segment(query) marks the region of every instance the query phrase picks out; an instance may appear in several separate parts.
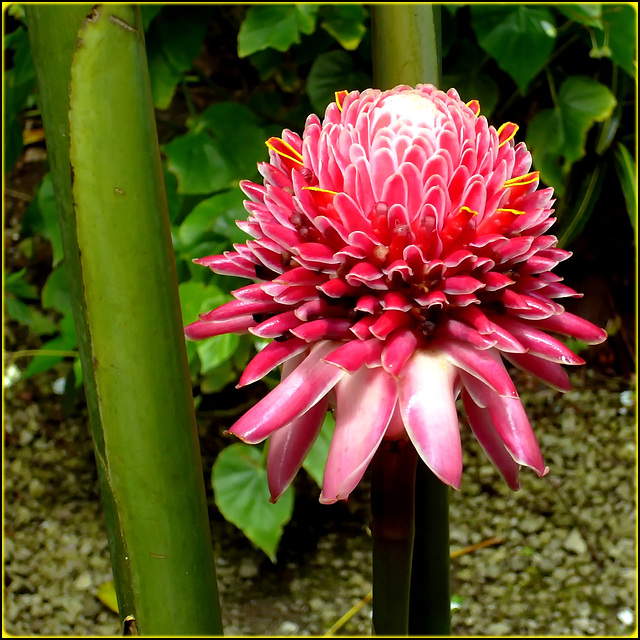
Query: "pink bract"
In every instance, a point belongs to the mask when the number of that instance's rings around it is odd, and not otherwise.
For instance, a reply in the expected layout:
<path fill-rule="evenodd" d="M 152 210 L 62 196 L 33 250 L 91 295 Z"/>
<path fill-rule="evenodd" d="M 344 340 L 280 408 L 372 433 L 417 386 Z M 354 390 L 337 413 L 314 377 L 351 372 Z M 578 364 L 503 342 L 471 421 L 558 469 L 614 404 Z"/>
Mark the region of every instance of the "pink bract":
<path fill-rule="evenodd" d="M 571 336 L 592 345 L 606 339 L 605 331 L 565 310 L 556 300 L 577 295 L 552 270 L 571 253 L 556 247 L 557 239 L 546 233 L 553 223 L 553 189 L 538 189 L 539 177 L 524 143 L 514 143 L 518 126 L 508 122 L 496 130 L 479 112 L 478 101 L 463 103 L 454 88 L 445 93 L 428 84 L 383 91 L 339 92 L 322 120 L 311 114 L 302 137 L 288 130 L 267 142 L 271 162 L 258 165 L 265 184 L 242 182 L 249 220 L 237 223 L 252 239 L 221 255 L 195 260 L 216 272 L 258 281 L 234 292 L 234 300 L 206 314 L 185 328 L 188 339 L 198 339 L 235 331 L 275 339 L 250 362 L 239 384 L 250 384 L 282 364 L 283 378 L 279 385 L 235 423 L 229 431 L 250 444 L 269 438 L 268 475 L 273 502 L 287 489 L 316 438 L 329 405 L 335 408 L 336 427 L 326 464 L 321 502 L 330 503 L 347 498 L 362 477 L 383 438 L 409 438 L 428 467 L 444 482 L 459 489 L 462 475 L 462 456 L 456 400 L 460 394 L 472 431 L 510 487 L 517 490 L 520 466 L 531 467 L 540 477 L 548 472 L 537 442 L 504 360 L 564 392 L 570 387 L 563 365 L 584 363 L 551 333 Z"/>

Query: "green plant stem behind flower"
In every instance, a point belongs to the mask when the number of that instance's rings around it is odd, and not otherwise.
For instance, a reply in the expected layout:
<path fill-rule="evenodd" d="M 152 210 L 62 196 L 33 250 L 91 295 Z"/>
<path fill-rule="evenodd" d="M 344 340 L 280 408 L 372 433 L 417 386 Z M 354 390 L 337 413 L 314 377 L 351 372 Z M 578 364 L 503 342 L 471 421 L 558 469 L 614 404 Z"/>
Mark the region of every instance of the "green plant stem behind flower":
<path fill-rule="evenodd" d="M 384 440 L 372 460 L 372 484 L 371 488 L 373 555 L 373 627 L 376 635 L 407 635 L 410 594 L 410 582 L 407 578 L 411 573 L 414 532 L 414 491 L 416 472 L 417 452 L 409 440 L 392 441 Z"/>
<path fill-rule="evenodd" d="M 56 149 L 52 159 L 66 259 L 69 267 L 84 372 L 121 618 L 132 616 L 140 635 L 212 635 L 221 633 L 214 560 L 178 296 L 176 271 L 172 248 L 139 9 L 129 5 L 97 5 L 83 23 L 82 19 L 91 7 L 37 5 L 28 7 L 30 35 L 37 69 L 48 148 Z"/>
<path fill-rule="evenodd" d="M 415 482 L 415 522 L 411 524 L 412 535 L 404 539 L 405 548 L 402 555 L 411 559 L 403 576 L 402 565 L 397 563 L 398 543 L 391 554 L 386 545 L 376 541 L 374 531 L 374 627 L 377 633 L 450 634 L 450 610 L 448 488 L 419 460 L 419 468 Z M 372 29 L 374 85 L 383 90 L 401 84 L 431 83 L 439 87 L 441 78 L 441 59 L 440 8 L 430 4 L 399 5 L 372 5 Z M 386 625 L 388 615 L 377 610 L 381 606 L 390 606 L 380 597 L 376 598 L 376 589 L 383 589 L 384 579 L 376 575 L 376 567 L 379 574 L 392 574 L 397 592 L 389 590 L 389 597 L 399 599 L 395 603 L 404 610 L 403 594 L 406 589 L 411 595 L 406 629 L 391 627 L 387 629 L 378 628 L 376 621 L 382 615 Z M 372 503 L 379 499 L 372 495 Z"/>
<path fill-rule="evenodd" d="M 399 84 L 407 84 L 413 86 L 420 83 L 429 83 L 439 86 L 441 73 L 440 46 L 440 23 L 439 14 L 440 8 L 431 4 L 377 4 L 372 6 L 372 31 L 374 86 L 382 90 L 390 89 Z"/>

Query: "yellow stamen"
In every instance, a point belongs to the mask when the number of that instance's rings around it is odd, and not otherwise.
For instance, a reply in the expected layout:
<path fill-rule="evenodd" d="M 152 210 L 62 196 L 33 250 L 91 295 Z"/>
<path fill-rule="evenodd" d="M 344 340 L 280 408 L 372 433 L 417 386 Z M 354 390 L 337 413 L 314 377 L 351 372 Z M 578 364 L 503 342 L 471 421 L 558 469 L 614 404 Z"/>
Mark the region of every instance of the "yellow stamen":
<path fill-rule="evenodd" d="M 516 124 L 511 122 L 507 122 L 500 126 L 497 132 L 500 140 L 502 135 L 506 129 L 507 137 L 499 143 L 499 147 L 501 147 L 512 139 L 513 139 L 520 127 Z"/>
<path fill-rule="evenodd" d="M 342 102 L 343 104 L 345 98 L 348 94 L 348 90 L 343 90 L 339 91 L 335 91 L 335 101 L 338 108 L 342 113 Z"/>
<path fill-rule="evenodd" d="M 476 117 L 479 116 L 480 112 L 480 104 L 478 100 L 474 99 L 466 103 L 466 107 L 467 105 L 473 112 Z"/>
<path fill-rule="evenodd" d="M 478 212 L 469 208 L 470 207 L 465 206 L 461 206 L 460 208 L 460 212 L 464 212 L 471 213 L 473 217 L 474 216 L 478 215 Z"/>
<path fill-rule="evenodd" d="M 504 208 L 498 208 L 497 210 L 496 208 L 496 213 L 500 212 L 505 213 L 510 213 L 516 215 L 522 215 L 526 213 L 525 211 L 512 209 Z"/>
<path fill-rule="evenodd" d="M 530 184 L 539 180 L 539 171 L 534 171 L 527 174 L 520 176 L 512 178 L 506 181 L 503 186 L 506 188 L 518 186 L 522 186 Z"/>
<path fill-rule="evenodd" d="M 308 190 L 317 192 L 326 193 L 333 195 L 337 195 L 338 192 L 311 186 L 306 186 L 301 189 L 306 190 Z"/>
<path fill-rule="evenodd" d="M 271 138 L 265 142 L 266 145 L 269 149 L 274 151 L 283 157 L 289 159 L 294 162 L 303 165 L 303 158 L 301 154 L 289 144 L 280 138 Z M 288 154 L 279 149 L 270 141 L 274 140 L 282 144 L 285 148 L 291 152 L 291 155 Z"/>

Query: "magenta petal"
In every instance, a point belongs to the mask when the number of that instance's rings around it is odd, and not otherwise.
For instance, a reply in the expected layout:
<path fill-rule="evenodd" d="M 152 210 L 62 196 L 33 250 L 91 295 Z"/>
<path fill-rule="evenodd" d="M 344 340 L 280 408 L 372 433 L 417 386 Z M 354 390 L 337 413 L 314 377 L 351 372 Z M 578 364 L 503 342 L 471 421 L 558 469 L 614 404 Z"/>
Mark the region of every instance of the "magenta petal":
<path fill-rule="evenodd" d="M 242 316 L 220 321 L 212 321 L 198 320 L 186 326 L 184 332 L 187 339 L 194 341 L 229 333 L 246 333 L 250 328 L 254 327 L 256 323 L 252 316 Z"/>
<path fill-rule="evenodd" d="M 299 470 L 317 437 L 322 427 L 328 407 L 328 397 L 327 395 L 305 413 L 271 434 L 269 438 L 269 446 L 267 458 L 267 473 L 269 490 L 271 495 L 270 502 L 275 503 L 286 490 Z"/>
<path fill-rule="evenodd" d="M 472 431 L 488 456 L 512 490 L 520 489 L 520 483 L 518 478 L 520 466 L 513 458 L 507 449 L 492 423 L 491 419 L 487 411 L 477 406 L 473 401 L 467 391 L 463 388 L 462 397 L 464 406 Z"/>
<path fill-rule="evenodd" d="M 399 404 L 405 428 L 409 436 L 420 456 L 437 477 L 445 483 L 459 489 L 462 475 L 462 453 L 458 419 L 454 394 L 454 383 L 456 376 L 456 368 L 450 363 L 445 355 L 434 351 L 421 350 L 416 352 L 404 367 L 400 376 L 399 397 Z"/>
<path fill-rule="evenodd" d="M 336 428 L 332 439 L 325 469 L 322 493 L 320 499 L 321 503 L 330 504 L 342 499 L 346 499 L 361 479 L 369 463 L 382 440 L 396 405 L 397 393 L 395 381 L 382 368 L 372 369 L 362 367 L 352 375 L 347 375 L 336 385 Z"/>
<path fill-rule="evenodd" d="M 266 338 L 274 338 L 282 335 L 286 332 L 298 326 L 301 322 L 296 315 L 294 311 L 288 311 L 274 316 L 249 329 L 249 332 L 259 337 Z"/>
<path fill-rule="evenodd" d="M 301 415 L 313 406 L 330 391 L 345 373 L 342 369 L 323 361 L 323 357 L 335 349 L 336 343 L 329 341 L 323 341 L 314 346 L 305 360 L 285 379 L 266 396 L 244 414 L 228 431 L 249 444 L 259 443 L 273 432 Z"/>
<path fill-rule="evenodd" d="M 325 281 L 326 278 L 318 273 L 307 269 L 303 267 L 298 267 L 289 270 L 280 275 L 276 278 L 275 282 L 288 285 L 310 285 L 314 286 L 320 284 Z"/>
<path fill-rule="evenodd" d="M 399 329 L 389 336 L 385 343 L 385 347 L 382 356 L 381 362 L 386 371 L 393 375 L 398 376 L 406 363 L 416 349 L 419 340 L 411 329 Z"/>
<path fill-rule="evenodd" d="M 329 340 L 336 340 L 351 337 L 350 327 L 352 322 L 345 318 L 323 318 L 304 323 L 295 328 L 291 329 L 292 334 L 309 342 L 313 342 L 324 339 Z"/>
<path fill-rule="evenodd" d="M 536 322 L 536 327 L 570 336 L 592 345 L 601 343 L 608 337 L 606 332 L 590 322 L 568 312 L 564 312 Z"/>
<path fill-rule="evenodd" d="M 474 328 L 465 323 L 454 318 L 450 318 L 444 321 L 441 330 L 441 335 L 461 340 L 481 350 L 490 348 L 496 345 L 496 341 L 490 338 L 493 336 L 484 336 Z"/>
<path fill-rule="evenodd" d="M 303 260 L 312 263 L 317 263 L 329 265 L 337 265 L 340 261 L 334 258 L 334 253 L 327 245 L 310 242 L 302 243 L 298 242 L 293 248 L 293 252 Z"/>
<path fill-rule="evenodd" d="M 453 294 L 465 294 L 472 293 L 484 287 L 484 284 L 471 276 L 453 276 L 445 279 L 444 281 L 442 290 L 446 293 Z"/>
<path fill-rule="evenodd" d="M 535 328 L 531 324 L 514 320 L 503 318 L 501 324 L 522 344 L 526 347 L 529 353 L 550 361 L 570 365 L 577 365 L 584 364 L 584 360 L 574 354 L 571 350 L 558 340 L 543 332 Z"/>
<path fill-rule="evenodd" d="M 371 327 L 370 330 L 373 335 L 379 339 L 383 340 L 394 331 L 412 322 L 412 317 L 408 313 L 396 310 L 390 310 L 382 313 Z"/>
<path fill-rule="evenodd" d="M 334 365 L 349 373 L 353 373 L 364 365 L 371 366 L 378 363 L 384 347 L 384 343 L 376 338 L 370 338 L 366 340 L 352 340 L 341 346 L 325 357 L 325 361 Z"/>
<path fill-rule="evenodd" d="M 463 373 L 462 377 L 464 385 L 476 404 L 486 408 L 492 423 L 500 437 L 516 462 L 534 469 L 539 476 L 545 475 L 549 470 L 544 464 L 542 455 L 534 433 L 519 397 L 509 397 L 501 396 L 492 391 L 489 387 L 476 379 Z"/>
<path fill-rule="evenodd" d="M 480 350 L 457 340 L 449 339 L 443 339 L 434 344 L 434 348 L 438 348 L 445 353 L 451 362 L 461 369 L 469 373 L 485 383 L 500 395 L 512 397 L 517 397 L 517 392 L 514 385 L 499 356 L 494 349 Z"/>
<path fill-rule="evenodd" d="M 559 391 L 566 392 L 571 389 L 571 384 L 567 374 L 561 365 L 530 354 L 504 354 L 505 358 L 517 367 L 531 374 Z"/>
<path fill-rule="evenodd" d="M 287 309 L 283 305 L 272 300 L 272 299 L 256 301 L 232 300 L 201 316 L 201 320 L 210 322 L 231 319 L 236 317 L 257 314 L 272 313 Z"/>
<path fill-rule="evenodd" d="M 200 265 L 209 267 L 213 271 L 221 275 L 226 275 L 249 278 L 256 278 L 255 263 L 247 259 L 235 254 L 233 258 L 229 255 L 232 252 L 228 252 L 224 255 L 211 256 L 193 260 L 193 262 Z"/>
<path fill-rule="evenodd" d="M 250 384 L 260 379 L 276 367 L 281 364 L 309 349 L 309 344 L 305 341 L 298 338 L 292 338 L 283 342 L 275 341 L 270 343 L 255 356 L 247 365 L 239 381 L 237 386 L 240 387 Z"/>
<path fill-rule="evenodd" d="M 272 300 L 273 296 L 268 293 L 264 290 L 264 283 L 255 283 L 232 291 L 232 294 L 236 300 L 241 300 L 247 302 L 263 302 Z"/>

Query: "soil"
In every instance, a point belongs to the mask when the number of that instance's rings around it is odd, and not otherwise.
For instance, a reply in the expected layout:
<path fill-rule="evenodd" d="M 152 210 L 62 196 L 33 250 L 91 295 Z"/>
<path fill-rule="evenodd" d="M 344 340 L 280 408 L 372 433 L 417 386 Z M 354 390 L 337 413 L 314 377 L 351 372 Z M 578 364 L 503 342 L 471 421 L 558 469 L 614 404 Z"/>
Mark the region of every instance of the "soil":
<path fill-rule="evenodd" d="M 526 380 L 517 380 L 551 473 L 542 479 L 524 470 L 519 492 L 509 491 L 461 422 L 466 464 L 461 491 L 450 495 L 451 549 L 456 552 L 489 540 L 495 543 L 452 559 L 453 635 L 595 635 L 630 635 L 635 627 L 636 580 L 635 565 L 636 502 L 635 396 L 633 380 L 604 376 L 585 369 L 573 378 L 575 389 L 564 396 Z M 99 600 L 98 589 L 112 578 L 85 407 L 80 399 L 66 416 L 60 396 L 53 391 L 62 368 L 7 387 L 5 394 L 5 581 L 4 630 L 13 635 L 114 635 L 120 633 L 119 617 Z M 338 635 L 370 635 L 370 603 L 363 603 L 372 588 L 367 477 L 348 502 L 330 506 L 318 504 L 319 488 L 302 472 L 297 479 L 294 517 L 286 527 L 275 564 L 220 516 L 209 494 L 217 573 L 226 635 L 325 635 L 351 608 L 363 605 L 334 634 Z M 200 432 L 206 478 L 213 462 L 212 444 L 220 441 L 220 429 L 214 414 L 200 415 Z"/>

